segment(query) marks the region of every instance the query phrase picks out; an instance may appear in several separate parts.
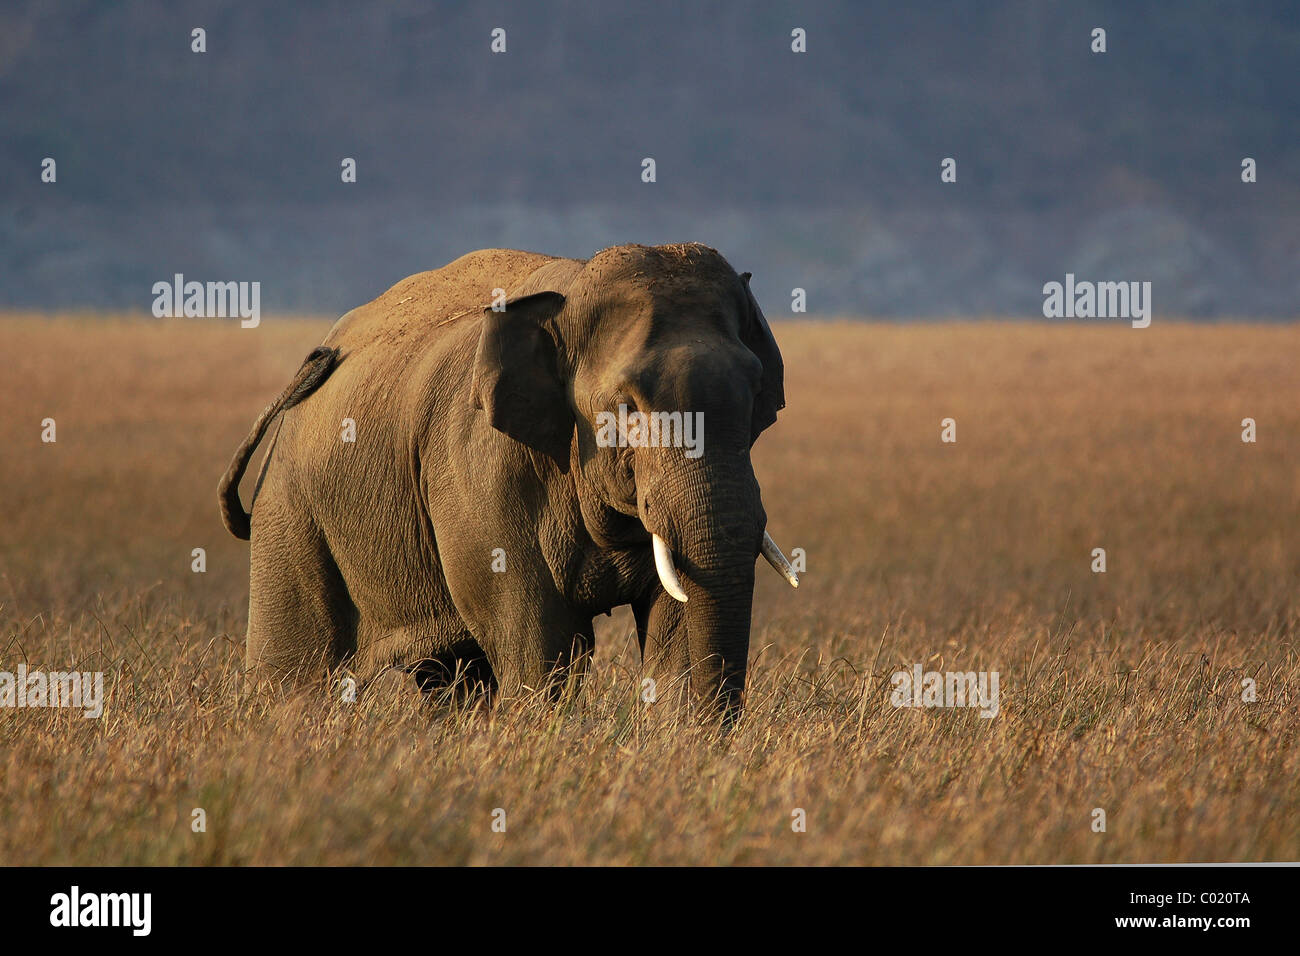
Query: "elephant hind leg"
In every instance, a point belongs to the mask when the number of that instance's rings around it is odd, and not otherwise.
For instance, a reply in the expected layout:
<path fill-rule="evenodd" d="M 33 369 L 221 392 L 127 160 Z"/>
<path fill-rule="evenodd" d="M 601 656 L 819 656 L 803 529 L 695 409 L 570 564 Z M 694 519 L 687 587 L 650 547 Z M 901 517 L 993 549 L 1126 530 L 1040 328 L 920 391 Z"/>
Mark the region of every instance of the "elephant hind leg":
<path fill-rule="evenodd" d="M 259 501 L 253 524 L 250 554 L 250 599 L 246 651 L 246 669 L 260 677 L 293 680 L 319 676 L 338 666 L 354 652 L 357 614 L 342 577 L 320 531 L 307 516 L 276 508 L 268 501 Z"/>
<path fill-rule="evenodd" d="M 486 655 L 476 643 L 470 642 L 447 654 L 421 660 L 412 667 L 412 672 L 421 690 L 427 694 L 440 695 L 450 691 L 454 700 L 463 703 L 485 697 L 489 702 L 495 695 L 498 688 L 497 681 Z"/>

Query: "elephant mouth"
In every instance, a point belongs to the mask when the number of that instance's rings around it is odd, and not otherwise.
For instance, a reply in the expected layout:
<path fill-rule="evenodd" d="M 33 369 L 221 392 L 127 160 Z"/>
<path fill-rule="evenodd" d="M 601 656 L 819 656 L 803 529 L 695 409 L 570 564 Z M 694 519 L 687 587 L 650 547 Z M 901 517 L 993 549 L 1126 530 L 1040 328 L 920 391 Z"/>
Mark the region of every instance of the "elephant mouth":
<path fill-rule="evenodd" d="M 654 561 L 660 582 L 666 592 L 677 601 L 684 603 L 688 602 L 689 598 L 681 584 L 672 550 L 664 539 L 656 533 L 651 532 Z M 798 588 L 800 583 L 797 574 L 784 554 L 769 533 L 764 530 L 760 552 L 767 561 L 794 588 Z"/>

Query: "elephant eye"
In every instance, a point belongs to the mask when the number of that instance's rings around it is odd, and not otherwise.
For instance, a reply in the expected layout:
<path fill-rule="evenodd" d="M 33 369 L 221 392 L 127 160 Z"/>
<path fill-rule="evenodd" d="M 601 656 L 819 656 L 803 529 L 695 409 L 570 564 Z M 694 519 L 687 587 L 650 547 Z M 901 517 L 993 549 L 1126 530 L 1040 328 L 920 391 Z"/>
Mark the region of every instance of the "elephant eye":
<path fill-rule="evenodd" d="M 614 466 L 614 482 L 619 494 L 626 500 L 635 503 L 636 497 L 635 466 L 632 448 L 622 448 L 615 451 Z"/>

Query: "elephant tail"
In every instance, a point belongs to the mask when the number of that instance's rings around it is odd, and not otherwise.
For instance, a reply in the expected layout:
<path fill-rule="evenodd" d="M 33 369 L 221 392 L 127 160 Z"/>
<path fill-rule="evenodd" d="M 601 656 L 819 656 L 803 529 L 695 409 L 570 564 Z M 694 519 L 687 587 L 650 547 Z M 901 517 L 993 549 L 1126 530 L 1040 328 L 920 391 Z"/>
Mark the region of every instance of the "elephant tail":
<path fill-rule="evenodd" d="M 302 402 L 326 379 L 337 363 L 339 356 L 338 349 L 321 346 L 309 353 L 295 377 L 277 399 L 265 408 L 254 424 L 250 432 L 235 454 L 227 471 L 219 484 L 219 502 L 224 525 L 234 537 L 247 541 L 251 535 L 251 515 L 244 510 L 239 495 L 239 485 L 252 456 L 270 424 L 277 414 Z"/>

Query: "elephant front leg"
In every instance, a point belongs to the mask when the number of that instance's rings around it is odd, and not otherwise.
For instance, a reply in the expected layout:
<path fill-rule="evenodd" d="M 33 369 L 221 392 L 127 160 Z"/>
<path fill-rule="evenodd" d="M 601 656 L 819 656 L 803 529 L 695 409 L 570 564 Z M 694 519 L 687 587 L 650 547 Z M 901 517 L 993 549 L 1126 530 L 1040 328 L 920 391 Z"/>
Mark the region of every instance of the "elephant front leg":
<path fill-rule="evenodd" d="M 657 585 L 650 595 L 633 604 L 633 608 L 641 651 L 644 677 L 652 682 L 648 685 L 643 683 L 642 697 L 652 696 L 656 703 L 669 700 L 684 701 L 686 697 L 689 651 L 686 636 L 685 605 L 673 598 Z"/>
<path fill-rule="evenodd" d="M 587 670 L 594 647 L 593 625 L 590 618 L 584 619 L 560 602 L 544 600 L 517 600 L 497 605 L 497 613 L 482 626 L 481 642 L 497 684 L 497 700 L 503 702 L 516 701 L 540 694 L 557 697 L 568 682 L 580 682 Z"/>
<path fill-rule="evenodd" d="M 561 576 L 551 569 L 541 537 L 520 539 L 519 529 L 528 523 L 515 513 L 490 511 L 476 516 L 479 523 L 471 532 L 443 534 L 439 541 L 439 558 L 455 609 L 486 657 L 496 683 L 496 701 L 507 702 L 540 693 L 556 693 L 570 675 L 581 676 L 594 645 L 592 617 L 569 602 L 561 589 Z"/>

